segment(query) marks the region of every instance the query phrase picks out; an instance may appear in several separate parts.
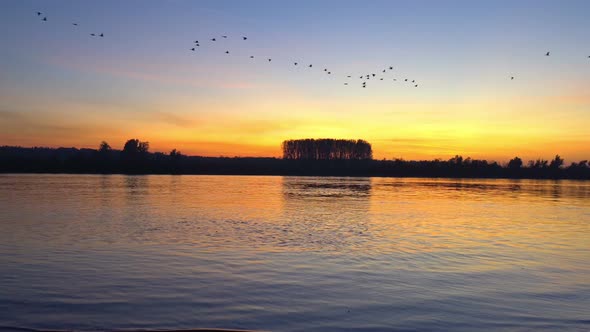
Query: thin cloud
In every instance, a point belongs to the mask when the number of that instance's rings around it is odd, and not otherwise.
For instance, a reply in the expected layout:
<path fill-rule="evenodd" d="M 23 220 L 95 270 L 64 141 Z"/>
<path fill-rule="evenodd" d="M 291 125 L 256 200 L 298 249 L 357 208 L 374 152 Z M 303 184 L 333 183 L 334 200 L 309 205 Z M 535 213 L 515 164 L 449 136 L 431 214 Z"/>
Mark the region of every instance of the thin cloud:
<path fill-rule="evenodd" d="M 50 57 L 47 63 L 79 71 L 89 72 L 150 82 L 154 82 L 171 85 L 184 85 L 199 88 L 227 89 L 236 90 L 253 89 L 264 88 L 264 86 L 250 82 L 245 82 L 237 80 L 232 82 L 220 81 L 209 76 L 206 81 L 198 80 L 185 76 L 165 74 L 150 72 L 148 68 L 153 66 L 146 64 L 143 69 L 141 63 L 137 69 L 133 69 L 128 67 L 123 68 L 106 64 L 102 64 L 82 62 L 70 59 L 66 61 L 60 57 Z M 156 68 L 160 70 L 164 70 L 164 68 Z"/>
<path fill-rule="evenodd" d="M 165 123 L 180 127 L 187 128 L 193 127 L 199 123 L 193 119 L 179 115 L 174 113 L 163 111 L 158 111 L 153 113 L 155 120 Z"/>

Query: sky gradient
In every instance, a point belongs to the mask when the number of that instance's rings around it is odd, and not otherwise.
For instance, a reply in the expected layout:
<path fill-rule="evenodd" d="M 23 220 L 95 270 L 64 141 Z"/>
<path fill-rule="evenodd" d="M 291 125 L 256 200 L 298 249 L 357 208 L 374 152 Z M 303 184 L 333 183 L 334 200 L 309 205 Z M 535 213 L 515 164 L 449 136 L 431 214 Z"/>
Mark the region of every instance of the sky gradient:
<path fill-rule="evenodd" d="M 2 0 L 0 10 L 0 145 L 97 147 L 103 139 L 119 150 L 129 137 L 149 141 L 153 151 L 168 152 L 175 147 L 185 154 L 215 156 L 280 156 L 280 141 L 301 138 L 363 138 L 372 143 L 375 158 L 447 159 L 456 154 L 503 162 L 516 155 L 526 160 L 561 155 L 567 162 L 590 159 L 590 1 L 127 1 L 40 1 Z M 377 73 L 392 65 L 394 70 L 383 75 L 384 81 L 368 80 L 366 89 L 361 88 L 360 74 Z M 418 81 L 419 88 L 403 82 L 404 77 Z M 42 11 L 49 21 L 43 23 L 34 12 Z M 194 40 L 202 41 L 196 52 L 190 51 Z M 105 38 L 92 38 L 89 33 L 105 33 Z M 314 67 L 293 66 L 294 60 Z M 329 68 L 334 75 L 326 75 L 322 68 Z"/>

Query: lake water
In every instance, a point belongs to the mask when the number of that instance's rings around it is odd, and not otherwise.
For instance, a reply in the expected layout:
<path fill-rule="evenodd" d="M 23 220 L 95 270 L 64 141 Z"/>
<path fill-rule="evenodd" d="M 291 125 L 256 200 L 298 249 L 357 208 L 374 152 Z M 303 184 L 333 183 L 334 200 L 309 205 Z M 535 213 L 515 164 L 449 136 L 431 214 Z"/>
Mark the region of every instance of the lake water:
<path fill-rule="evenodd" d="M 19 175 L 0 175 L 0 329 L 61 329 L 94 330 L 112 329 L 233 328 L 278 331 L 504 330 L 590 330 L 590 182 L 565 181 L 491 180 L 225 176 Z"/>

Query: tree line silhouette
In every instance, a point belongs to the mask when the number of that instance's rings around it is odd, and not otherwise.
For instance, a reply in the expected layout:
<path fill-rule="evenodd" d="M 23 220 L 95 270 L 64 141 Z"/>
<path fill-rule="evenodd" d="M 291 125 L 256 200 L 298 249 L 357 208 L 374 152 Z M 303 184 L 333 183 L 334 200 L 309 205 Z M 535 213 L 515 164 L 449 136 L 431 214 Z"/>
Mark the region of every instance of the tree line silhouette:
<path fill-rule="evenodd" d="M 297 140 L 286 140 L 282 142 L 283 159 L 292 160 L 361 160 L 372 159 L 372 149 L 371 144 L 364 140 L 328 139 L 299 139 Z"/>
<path fill-rule="evenodd" d="M 35 147 L 31 148 L 4 146 L 0 147 L 0 173 L 63 173 L 118 174 L 188 174 L 295 175 L 334 176 L 381 176 L 404 177 L 524 178 L 539 179 L 590 179 L 590 165 L 587 160 L 573 162 L 566 166 L 564 159 L 557 155 L 551 160 L 538 159 L 529 161 L 525 164 L 521 158 L 515 157 L 505 164 L 455 156 L 447 160 L 436 159 L 432 160 L 410 161 L 401 159 L 385 160 L 372 160 L 371 144 L 363 140 L 337 140 L 333 139 L 299 140 L 289 140 L 282 143 L 284 158 L 218 157 L 187 156 L 175 149 L 167 153 L 149 151 L 149 143 L 138 139 L 130 139 L 124 145 L 122 150 L 115 150 L 106 142 L 101 142 L 98 149 L 56 148 Z"/>

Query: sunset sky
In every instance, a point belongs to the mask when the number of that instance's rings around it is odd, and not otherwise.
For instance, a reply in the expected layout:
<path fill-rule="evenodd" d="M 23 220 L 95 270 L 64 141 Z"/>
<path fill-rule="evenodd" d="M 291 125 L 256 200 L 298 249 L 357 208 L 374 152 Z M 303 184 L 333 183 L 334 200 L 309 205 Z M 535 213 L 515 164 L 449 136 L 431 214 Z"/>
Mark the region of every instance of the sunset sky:
<path fill-rule="evenodd" d="M 503 162 L 516 155 L 524 159 L 551 158 L 558 153 L 569 162 L 590 158 L 590 1 L 139 1 L 41 1 L 4 0 L 0 1 L 0 145 L 88 147 L 96 148 L 103 139 L 119 150 L 129 137 L 149 141 L 152 151 L 168 152 L 175 147 L 187 155 L 228 156 L 280 156 L 280 142 L 288 138 L 362 138 L 372 143 L 375 158 L 447 159 L 456 154 Z M 372 78 L 363 89 L 360 74 L 376 73 L 383 81 Z M 194 40 L 201 41 L 196 52 L 190 51 Z M 419 87 L 403 82 L 405 78 L 416 81 Z M 104 33 L 105 38 L 91 37 L 89 33 Z M 393 65 L 393 72 L 381 71 Z"/>

